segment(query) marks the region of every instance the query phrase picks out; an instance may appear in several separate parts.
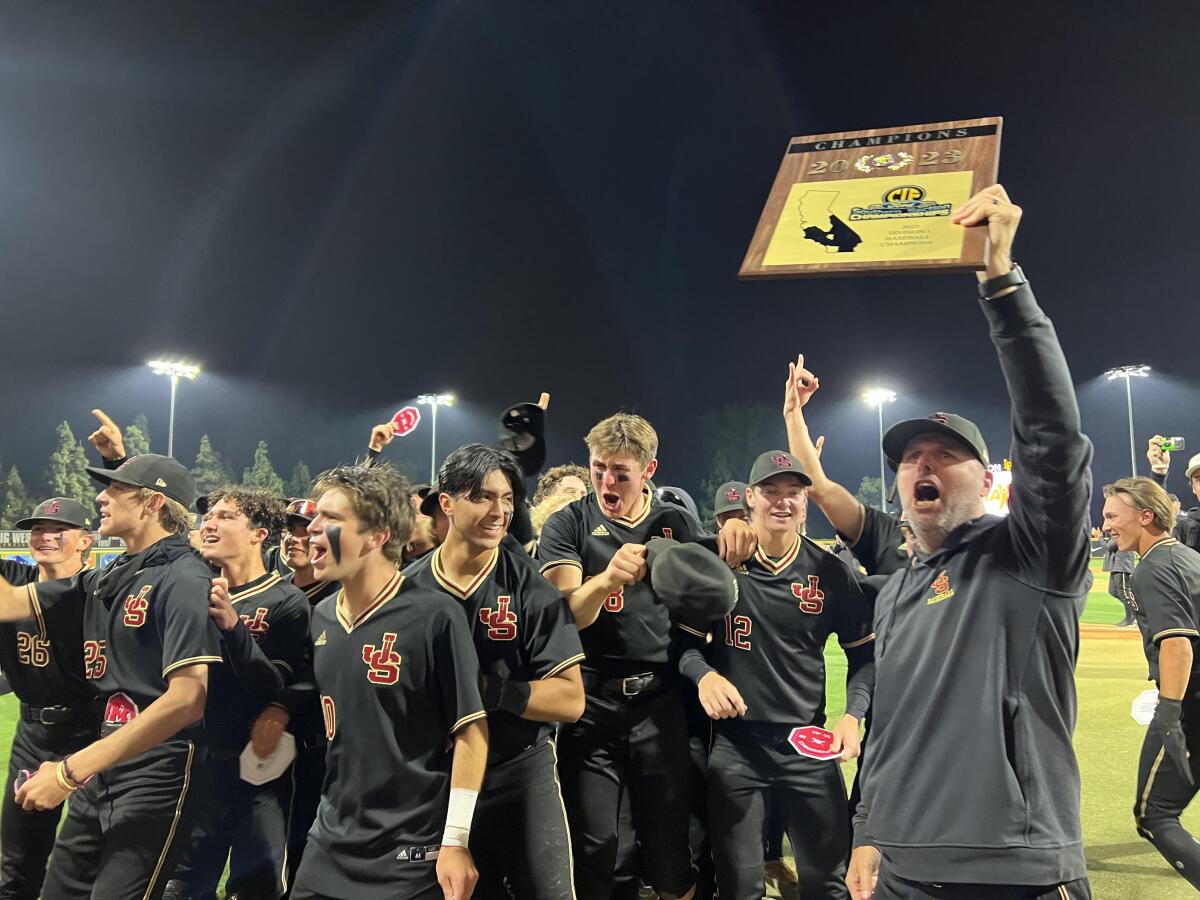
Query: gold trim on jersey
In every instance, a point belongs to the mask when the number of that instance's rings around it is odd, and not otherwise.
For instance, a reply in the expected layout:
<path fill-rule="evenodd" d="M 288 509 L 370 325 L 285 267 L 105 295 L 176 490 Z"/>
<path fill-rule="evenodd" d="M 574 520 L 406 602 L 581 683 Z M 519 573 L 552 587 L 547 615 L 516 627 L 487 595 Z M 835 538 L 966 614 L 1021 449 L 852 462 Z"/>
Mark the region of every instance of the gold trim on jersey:
<path fill-rule="evenodd" d="M 682 623 L 676 623 L 678 628 L 683 631 L 694 636 L 704 639 L 708 637 L 707 633 L 692 628 Z"/>
<path fill-rule="evenodd" d="M 800 537 L 797 533 L 793 546 L 777 561 L 773 560 L 765 553 L 760 543 L 755 551 L 754 559 L 769 572 L 774 575 L 778 575 L 793 563 L 798 556 L 802 542 Z"/>
<path fill-rule="evenodd" d="M 468 600 L 490 575 L 496 566 L 499 554 L 498 548 L 493 550 L 489 559 L 481 571 L 464 587 L 451 579 L 446 572 L 441 559 L 441 551 L 444 547 L 440 546 L 433 551 L 431 562 L 431 570 L 436 581 L 447 591 L 461 600 Z"/>
<path fill-rule="evenodd" d="M 335 600 L 336 617 L 348 635 L 356 627 L 363 623 L 398 593 L 405 578 L 398 570 L 365 609 L 359 615 L 351 617 L 345 606 L 345 593 L 344 588 L 340 589 Z"/>
<path fill-rule="evenodd" d="M 294 669 L 289 663 L 283 660 L 273 659 L 269 661 L 274 665 L 286 670 L 289 675 L 294 674 Z"/>
<path fill-rule="evenodd" d="M 1200 636 L 1200 632 L 1195 629 L 1183 628 L 1170 628 L 1159 632 L 1153 635 L 1151 639 L 1153 644 L 1165 637 L 1175 637 L 1182 636 L 1195 637 Z"/>
<path fill-rule="evenodd" d="M 1143 560 L 1153 551 L 1160 546 L 1177 544 L 1178 542 L 1174 537 L 1166 536 L 1157 541 L 1147 550 L 1145 554 L 1141 554 L 1141 559 Z"/>
<path fill-rule="evenodd" d="M 604 511 L 600 501 L 599 493 L 595 493 L 597 507 L 603 516 L 609 520 L 629 528 L 635 527 L 643 522 L 649 515 L 652 508 L 653 492 L 647 487 L 643 487 L 643 494 L 644 501 L 641 512 L 634 518 L 623 516 L 610 517 Z"/>
<path fill-rule="evenodd" d="M 322 590 L 326 586 L 326 582 L 317 581 L 305 588 L 297 588 L 300 590 L 310 599 Z"/>
<path fill-rule="evenodd" d="M 544 575 L 548 570 L 559 566 L 566 565 L 577 567 L 582 572 L 583 567 L 579 561 L 568 559 L 561 559 L 547 562 L 540 567 L 539 573 Z"/>
<path fill-rule="evenodd" d="M 864 645 L 875 640 L 876 634 L 872 633 L 862 638 L 848 643 L 839 644 L 844 649 L 853 649 Z"/>
<path fill-rule="evenodd" d="M 580 653 L 561 662 L 540 677 L 541 681 L 555 676 L 575 665 L 581 663 L 586 657 L 585 653 Z"/>
<path fill-rule="evenodd" d="M 143 900 L 147 900 L 151 897 L 171 847 L 190 785 L 191 771 L 194 755 L 194 743 L 187 741 L 188 751 L 184 771 L 184 780 L 177 803 L 175 813 L 165 841 L 163 849 L 156 866 L 150 878 Z"/>
<path fill-rule="evenodd" d="M 487 715 L 486 711 L 480 711 L 463 717 L 456 722 L 450 730 L 450 734 L 455 734 L 464 726 L 474 721 L 486 719 Z"/>
<path fill-rule="evenodd" d="M 230 594 L 230 599 L 232 603 L 236 603 L 261 593 L 269 589 L 282 580 L 282 577 L 276 572 L 267 577 L 265 581 L 257 586 L 248 588 L 235 594 Z"/>
<path fill-rule="evenodd" d="M 30 603 L 33 618 L 37 621 L 39 632 L 39 636 L 43 639 L 47 639 L 47 631 L 43 613 L 41 609 L 37 594 L 36 582 L 30 582 L 27 586 L 27 593 Z"/>
<path fill-rule="evenodd" d="M 224 661 L 221 656 L 206 656 L 208 655 L 183 659 L 175 662 L 162 670 L 162 677 L 166 678 L 168 674 L 180 668 L 191 665 L 203 663 L 220 663 Z"/>

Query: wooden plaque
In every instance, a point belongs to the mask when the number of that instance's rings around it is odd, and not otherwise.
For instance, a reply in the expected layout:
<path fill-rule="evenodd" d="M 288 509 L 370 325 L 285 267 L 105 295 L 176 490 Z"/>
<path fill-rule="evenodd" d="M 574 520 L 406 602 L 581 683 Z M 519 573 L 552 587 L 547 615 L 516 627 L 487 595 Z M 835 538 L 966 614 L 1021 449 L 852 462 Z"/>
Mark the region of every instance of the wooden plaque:
<path fill-rule="evenodd" d="M 932 271 L 963 272 L 985 269 L 986 228 L 966 228 L 950 223 L 951 212 L 974 193 L 996 182 L 1002 118 L 992 117 L 958 121 L 794 137 L 789 143 L 738 276 L 745 278 L 790 277 L 860 273 L 879 274 Z"/>

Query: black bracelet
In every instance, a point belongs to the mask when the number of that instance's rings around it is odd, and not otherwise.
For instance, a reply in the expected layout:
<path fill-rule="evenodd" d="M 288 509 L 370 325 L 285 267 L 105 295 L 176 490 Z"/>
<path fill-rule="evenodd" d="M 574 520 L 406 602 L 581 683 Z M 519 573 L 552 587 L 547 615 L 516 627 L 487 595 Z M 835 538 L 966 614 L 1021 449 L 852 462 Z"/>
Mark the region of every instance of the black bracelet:
<path fill-rule="evenodd" d="M 76 778 L 71 771 L 68 763 L 69 755 L 62 759 L 63 770 L 69 782 L 78 787 L 84 786 L 91 781 L 94 775 L 82 781 Z"/>

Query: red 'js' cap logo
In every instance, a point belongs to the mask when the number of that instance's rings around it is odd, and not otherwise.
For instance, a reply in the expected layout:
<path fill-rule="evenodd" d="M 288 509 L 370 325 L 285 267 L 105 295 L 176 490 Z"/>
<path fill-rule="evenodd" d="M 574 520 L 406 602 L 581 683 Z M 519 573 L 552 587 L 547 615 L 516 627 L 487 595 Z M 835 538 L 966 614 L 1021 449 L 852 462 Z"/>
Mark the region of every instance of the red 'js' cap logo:
<path fill-rule="evenodd" d="M 56 514 L 60 512 L 61 506 L 60 502 L 56 499 L 46 504 L 43 510 L 43 514 Z"/>
<path fill-rule="evenodd" d="M 739 502 L 741 499 L 741 494 L 736 490 L 730 489 L 724 494 L 728 502 Z"/>
<path fill-rule="evenodd" d="M 777 467 L 784 468 L 792 468 L 792 463 L 788 456 L 782 454 L 772 456 L 771 460 Z"/>

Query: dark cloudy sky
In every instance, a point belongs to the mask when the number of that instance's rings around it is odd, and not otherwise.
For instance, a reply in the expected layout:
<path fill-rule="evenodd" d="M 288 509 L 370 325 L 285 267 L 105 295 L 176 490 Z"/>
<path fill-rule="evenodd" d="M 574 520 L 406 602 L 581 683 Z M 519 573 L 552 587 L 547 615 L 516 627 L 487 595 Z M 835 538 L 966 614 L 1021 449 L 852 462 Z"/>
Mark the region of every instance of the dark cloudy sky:
<path fill-rule="evenodd" d="M 439 443 L 493 437 L 495 415 L 507 403 L 551 391 L 551 459 L 583 458 L 580 437 L 594 420 L 621 406 L 647 414 L 662 433 L 662 482 L 696 488 L 708 462 L 694 452 L 696 416 L 725 402 L 777 401 L 788 356 L 804 350 L 825 384 L 812 417 L 830 436 L 832 474 L 853 485 L 877 466 L 874 416 L 857 397 L 870 381 L 899 391 L 889 419 L 949 408 L 979 419 L 996 454 L 1008 442 L 1004 391 L 968 275 L 739 283 L 735 274 L 790 135 L 1003 114 L 1002 180 L 1027 213 L 1015 250 L 1063 338 L 1096 452 L 1096 481 L 1124 475 L 1129 463 L 1123 391 L 1096 377 L 1110 365 L 1145 361 L 1156 373 L 1134 387 L 1138 431 L 1200 436 L 1196 254 L 1200 129 L 1194 98 L 1200 67 L 1192 42 L 1200 20 L 1194 5 L 1038 4 L 851 4 L 720 2 L 563 3 L 444 0 L 437 3 L 7 3 L 0 6 L 0 286 L 7 357 L 0 461 L 39 476 L 63 417 L 82 434 L 97 403 L 126 421 L 144 410 L 164 446 L 168 387 L 140 364 L 172 350 L 203 361 L 205 374 L 180 389 L 177 453 L 189 462 L 202 431 L 241 469 L 262 436 L 284 476 L 298 457 L 315 467 L 354 456 L 370 426 L 422 391 L 455 389 L 465 402 L 439 419 Z M 428 433 L 415 433 L 395 454 L 425 470 Z"/>

